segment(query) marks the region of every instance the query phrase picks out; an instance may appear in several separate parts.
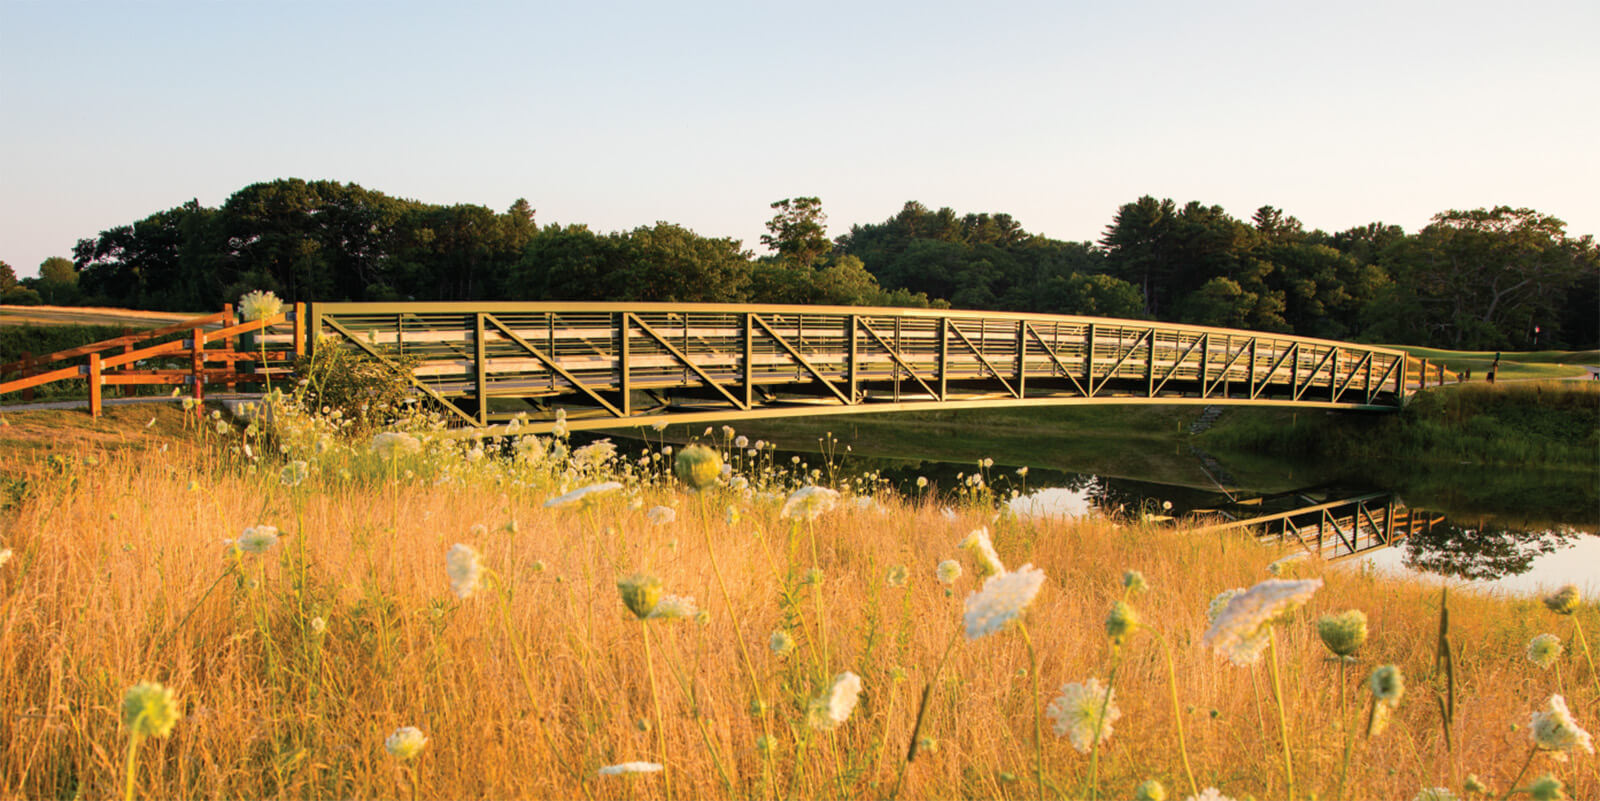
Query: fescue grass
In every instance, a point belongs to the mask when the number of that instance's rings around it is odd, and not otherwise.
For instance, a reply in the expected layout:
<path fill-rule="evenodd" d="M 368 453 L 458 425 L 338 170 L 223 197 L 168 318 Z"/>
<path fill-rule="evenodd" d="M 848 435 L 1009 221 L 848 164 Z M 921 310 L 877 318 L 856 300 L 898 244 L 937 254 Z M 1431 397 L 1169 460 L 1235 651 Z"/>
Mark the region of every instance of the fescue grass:
<path fill-rule="evenodd" d="M 183 434 L 133 428 L 126 439 L 150 438 L 146 447 L 113 447 L 93 438 L 64 443 L 4 522 L 1 546 L 15 554 L 0 572 L 0 798 L 106 797 L 121 794 L 127 729 L 118 721 L 123 690 L 147 679 L 171 687 L 184 713 L 170 737 L 142 743 L 134 786 L 144 798 L 576 798 L 664 798 L 669 777 L 674 798 L 889 798 L 923 690 L 961 621 L 962 600 L 976 585 L 958 542 L 985 524 L 1006 567 L 1032 562 L 1049 578 L 1025 614 L 1039 672 L 1017 630 L 957 642 L 930 698 L 921 732 L 933 741 L 906 770 L 899 798 L 1034 797 L 1034 714 L 1063 684 L 1106 677 L 1111 650 L 1103 624 L 1127 569 L 1141 570 L 1151 590 L 1127 599 L 1170 643 L 1187 745 L 1197 782 L 1233 796 L 1283 797 L 1283 756 L 1265 664 L 1235 668 L 1201 645 L 1208 601 L 1219 591 L 1258 583 L 1278 553 L 1239 536 L 1200 535 L 1128 521 L 995 519 L 983 492 L 946 514 L 937 502 L 868 494 L 872 481 L 855 482 L 837 508 L 808 524 L 778 517 L 788 478 L 741 465 L 761 495 L 720 488 L 695 496 L 662 475 L 660 463 L 579 471 L 553 457 L 522 473 L 452 455 L 442 441 L 427 441 L 424 455 L 387 464 L 359 447 L 318 465 L 298 487 L 281 485 L 276 461 L 245 457 L 237 432 L 216 434 L 212 422 Z M 1594 676 L 1571 648 L 1560 658 L 1565 687 L 1523 657 L 1528 638 L 1547 630 L 1568 641 L 1574 621 L 1596 633 L 1593 597 L 1570 619 L 1546 612 L 1537 600 L 1450 593 L 1450 639 L 1457 644 L 1455 750 L 1447 750 L 1433 693 L 1439 588 L 1309 561 L 1298 570 L 1327 584 L 1276 630 L 1297 795 L 1333 796 L 1343 756 L 1340 693 L 1365 702 L 1356 677 L 1343 688 L 1313 625 L 1323 612 L 1363 609 L 1372 633 L 1349 676 L 1394 662 L 1410 683 L 1388 731 L 1357 743 L 1345 798 L 1412 798 L 1422 786 L 1460 787 L 1471 772 L 1502 793 L 1528 752 L 1528 714 L 1564 690 L 1581 725 L 1596 729 Z M 1175 740 L 1166 662 L 1152 637 L 1125 643 L 1114 686 L 1122 716 L 1096 758 L 1101 797 L 1128 798 L 1142 780 L 1159 779 L 1175 799 L 1189 794 Z M 634 572 L 658 575 L 668 593 L 694 597 L 708 621 L 649 621 L 652 673 L 638 622 L 622 605 L 615 581 Z M 1087 795 L 1089 760 L 1046 727 L 1041 745 L 1046 796 Z M 806 705 L 844 670 L 862 677 L 861 704 L 836 732 L 809 729 Z M 443 557 L 459 541 L 481 552 L 490 587 L 462 600 L 451 593 Z M 1576 799 L 1600 796 L 1594 756 L 1561 763 L 1539 755 L 1529 777 L 1553 770 Z M 585 508 L 545 508 L 559 492 L 615 474 L 628 485 Z M 260 523 L 278 526 L 285 538 L 262 555 L 226 553 L 223 542 Z M 411 724 L 430 739 L 416 760 L 402 763 L 384 751 L 385 737 Z M 636 760 L 665 761 L 668 773 L 597 777 L 599 767 Z M 967 573 L 948 591 L 933 577 L 936 564 L 962 558 Z M 783 629 L 799 646 L 783 658 L 767 649 L 769 633 Z M 653 505 L 676 507 L 673 523 L 648 522 Z M 755 747 L 767 728 L 776 743 L 769 763 Z M 903 588 L 885 580 L 893 565 L 911 569 Z M 712 574 L 712 549 L 727 587 L 726 601 Z M 734 621 L 754 670 L 745 670 Z"/>

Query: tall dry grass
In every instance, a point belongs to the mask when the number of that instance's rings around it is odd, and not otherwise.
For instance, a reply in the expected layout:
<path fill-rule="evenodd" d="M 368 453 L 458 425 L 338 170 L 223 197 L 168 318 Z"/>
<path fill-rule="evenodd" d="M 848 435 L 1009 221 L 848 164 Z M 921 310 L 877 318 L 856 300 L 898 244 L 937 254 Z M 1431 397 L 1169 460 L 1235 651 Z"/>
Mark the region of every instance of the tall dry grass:
<path fill-rule="evenodd" d="M 1026 614 L 1045 697 L 1034 698 L 1025 645 L 1015 631 L 958 643 L 932 695 L 921 733 L 934 741 L 906 771 L 900 798 L 1029 797 L 1035 794 L 1033 714 L 1064 683 L 1106 676 L 1110 648 L 1102 624 L 1127 568 L 1142 571 L 1152 589 L 1129 600 L 1170 641 L 1195 779 L 1232 796 L 1281 797 L 1287 790 L 1266 666 L 1234 668 L 1201 645 L 1207 603 L 1219 590 L 1256 584 L 1277 554 L 1244 539 L 1109 522 L 996 519 L 977 506 L 947 516 L 930 503 L 882 496 L 868 509 L 847 502 L 809 526 L 778 518 L 778 503 L 719 490 L 700 497 L 663 485 L 648 485 L 636 509 L 618 492 L 587 511 L 543 508 L 556 488 L 529 483 L 347 481 L 318 472 L 292 492 L 268 468 L 250 472 L 217 448 L 176 443 L 169 450 L 102 454 L 98 465 L 61 468 L 5 520 L 4 545 L 16 553 L 0 574 L 0 797 L 110 797 L 123 792 L 122 691 L 143 679 L 172 687 L 186 714 L 169 738 L 145 742 L 135 778 L 138 795 L 153 798 L 489 797 L 663 797 L 669 778 L 675 798 L 890 797 L 924 686 L 960 622 L 962 599 L 975 587 L 971 566 L 948 594 L 933 572 L 971 529 L 986 524 L 1007 567 L 1033 562 L 1049 579 Z M 1375 664 L 1400 664 L 1410 687 L 1388 731 L 1358 743 L 1345 798 L 1411 798 L 1424 786 L 1460 788 L 1469 773 L 1503 793 L 1527 753 L 1529 713 L 1563 688 L 1580 723 L 1596 729 L 1596 684 L 1571 644 L 1571 623 L 1533 601 L 1450 593 L 1451 639 L 1457 644 L 1455 750 L 1447 750 L 1432 690 L 1440 594 L 1437 587 L 1308 562 L 1300 573 L 1326 580 L 1310 604 L 1278 628 L 1297 793 L 1332 798 L 1343 753 L 1338 692 L 1365 704 L 1358 682 Z M 1129 798 L 1140 781 L 1158 778 L 1175 798 L 1189 795 L 1176 745 L 1165 663 L 1153 638 L 1135 635 L 1124 648 L 1115 694 L 1123 715 L 1099 756 L 1099 787 L 1104 797 Z M 661 576 L 669 593 L 693 596 L 710 620 L 649 623 L 662 723 L 658 732 L 640 627 L 617 597 L 616 579 L 640 571 Z M 1316 615 L 1352 608 L 1366 611 L 1372 633 L 1345 688 L 1314 631 Z M 836 733 L 810 731 L 804 704 L 845 669 L 863 677 L 862 704 Z M 1045 726 L 1046 794 L 1084 796 L 1089 761 Z M 499 585 L 460 600 L 449 591 L 443 555 L 457 541 L 478 548 Z M 1595 757 L 1559 763 L 1540 755 L 1528 776 L 1554 771 L 1577 799 L 1600 796 Z M 255 523 L 273 523 L 287 535 L 270 553 L 228 561 L 223 543 Z M 1523 657 L 1528 638 L 1547 630 L 1563 638 L 1562 687 Z M 403 764 L 384 752 L 385 736 L 413 724 L 430 738 L 419 759 Z M 598 767 L 634 760 L 665 762 L 668 773 L 598 778 Z M 800 647 L 783 658 L 767 649 L 770 632 L 788 630 Z M 677 507 L 674 523 L 651 524 L 645 511 L 657 503 Z M 708 533 L 732 603 L 725 605 L 711 569 Z M 734 633 L 737 618 L 755 675 L 753 690 Z M 1576 617 L 1598 641 L 1593 600 Z M 769 764 L 755 745 L 767 728 L 776 742 Z M 904 588 L 885 581 L 892 565 L 911 568 Z M 771 712 L 751 709 L 758 690 Z"/>

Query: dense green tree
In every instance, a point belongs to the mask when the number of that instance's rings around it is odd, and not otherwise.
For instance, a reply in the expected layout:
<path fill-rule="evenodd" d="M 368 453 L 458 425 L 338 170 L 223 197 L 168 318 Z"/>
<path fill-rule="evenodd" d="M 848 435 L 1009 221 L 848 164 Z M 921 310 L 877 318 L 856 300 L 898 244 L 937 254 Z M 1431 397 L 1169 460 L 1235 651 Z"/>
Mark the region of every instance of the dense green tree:
<path fill-rule="evenodd" d="M 1567 293 L 1600 268 L 1600 253 L 1591 237 L 1568 238 L 1563 220 L 1534 211 L 1503 206 L 1490 209 L 1442 212 L 1417 235 L 1396 243 L 1385 254 L 1396 284 L 1381 306 L 1384 313 L 1375 326 L 1381 333 L 1412 342 L 1429 342 L 1470 349 L 1524 348 L 1534 346 L 1536 326 L 1544 338 L 1557 339 L 1566 323 Z"/>
<path fill-rule="evenodd" d="M 826 215 L 822 212 L 820 199 L 816 197 L 799 197 L 775 201 L 770 207 L 778 212 L 765 224 L 769 233 L 761 236 L 760 241 L 780 257 L 802 267 L 815 266 L 833 247 L 826 234 Z"/>
<path fill-rule="evenodd" d="M 0 293 L 10 290 L 18 285 L 17 275 L 11 265 L 0 259 Z"/>

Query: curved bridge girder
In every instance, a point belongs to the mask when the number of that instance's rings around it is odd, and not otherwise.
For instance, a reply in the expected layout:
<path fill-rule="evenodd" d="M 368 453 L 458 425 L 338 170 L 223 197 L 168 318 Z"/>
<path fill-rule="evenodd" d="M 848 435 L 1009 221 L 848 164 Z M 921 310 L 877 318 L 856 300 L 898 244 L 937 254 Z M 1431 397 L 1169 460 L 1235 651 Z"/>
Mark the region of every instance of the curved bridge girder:
<path fill-rule="evenodd" d="M 1271 405 L 1376 410 L 1396 410 L 1411 392 L 1455 377 L 1400 350 L 1278 334 L 1106 318 L 942 310 L 716 304 L 530 303 L 311 303 L 305 326 L 311 340 L 342 341 L 386 360 L 396 353 L 417 359 L 410 381 L 463 424 L 485 425 L 527 414 L 527 432 L 548 431 L 562 409 L 570 429 L 613 428 L 662 422 L 698 423 L 759 417 L 1007 406 L 1138 403 Z"/>

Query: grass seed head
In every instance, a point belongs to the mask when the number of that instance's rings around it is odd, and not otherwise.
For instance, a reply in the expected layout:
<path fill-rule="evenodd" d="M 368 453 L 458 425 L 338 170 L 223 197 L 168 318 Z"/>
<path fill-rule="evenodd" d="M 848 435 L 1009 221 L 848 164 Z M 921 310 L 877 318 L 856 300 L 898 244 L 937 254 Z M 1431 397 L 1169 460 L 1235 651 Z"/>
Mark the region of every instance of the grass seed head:
<path fill-rule="evenodd" d="M 1350 657 L 1364 644 L 1368 636 L 1367 616 L 1361 610 L 1348 610 L 1343 612 L 1325 615 L 1317 620 L 1317 631 L 1323 643 L 1332 653 L 1341 658 Z"/>
<path fill-rule="evenodd" d="M 1544 604 L 1552 611 L 1558 614 L 1565 615 L 1572 615 L 1581 603 L 1581 599 L 1577 587 L 1571 583 L 1562 587 L 1555 593 L 1543 599 Z"/>
<path fill-rule="evenodd" d="M 716 451 L 703 445 L 692 444 L 677 453 L 674 464 L 674 470 L 679 479 L 697 491 L 702 490 L 714 485 L 720 476 L 724 462 Z"/>
<path fill-rule="evenodd" d="M 647 619 L 662 599 L 664 585 L 657 576 L 645 574 L 634 574 L 617 581 L 617 587 L 625 605 L 639 620 Z"/>
<path fill-rule="evenodd" d="M 393 756 L 403 761 L 410 760 L 416 757 L 424 748 L 429 739 L 419 729 L 413 726 L 406 726 L 397 729 L 385 739 L 384 745 L 386 750 Z"/>
<path fill-rule="evenodd" d="M 170 689 L 156 682 L 142 682 L 126 691 L 123 703 L 123 721 L 136 736 L 144 736 L 167 737 L 182 715 Z"/>

